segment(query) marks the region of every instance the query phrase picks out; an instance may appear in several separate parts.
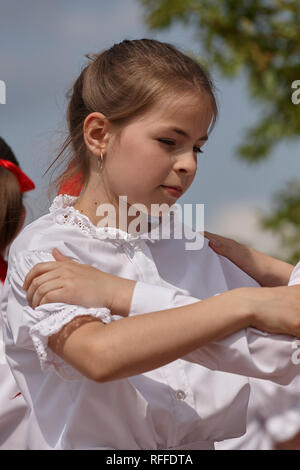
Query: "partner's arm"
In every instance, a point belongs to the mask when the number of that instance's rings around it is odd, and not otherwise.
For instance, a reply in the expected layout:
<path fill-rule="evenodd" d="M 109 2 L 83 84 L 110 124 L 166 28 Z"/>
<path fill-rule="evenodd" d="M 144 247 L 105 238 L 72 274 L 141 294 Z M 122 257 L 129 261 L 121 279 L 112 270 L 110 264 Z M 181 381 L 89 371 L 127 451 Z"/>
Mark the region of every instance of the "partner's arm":
<path fill-rule="evenodd" d="M 288 284 L 294 266 L 286 262 L 274 258 L 229 238 L 208 232 L 204 232 L 204 236 L 209 239 L 209 246 L 217 253 L 227 258 L 259 283 L 262 287 L 274 287 L 286 285 Z"/>

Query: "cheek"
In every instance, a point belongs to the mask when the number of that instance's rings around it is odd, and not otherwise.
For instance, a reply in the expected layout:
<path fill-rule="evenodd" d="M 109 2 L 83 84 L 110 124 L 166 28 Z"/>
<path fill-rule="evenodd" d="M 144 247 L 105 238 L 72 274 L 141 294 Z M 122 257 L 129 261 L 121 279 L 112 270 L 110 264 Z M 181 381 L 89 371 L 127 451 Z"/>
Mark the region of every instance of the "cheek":
<path fill-rule="evenodd" d="M 118 172 L 118 175 L 122 175 L 122 180 L 130 184 L 130 187 L 134 187 L 138 188 L 150 186 L 158 182 L 157 184 L 170 172 L 170 160 L 166 156 L 165 152 L 163 152 L 155 142 L 148 139 L 140 140 L 132 138 L 123 143 L 116 157 L 114 167 L 114 172 Z"/>
<path fill-rule="evenodd" d="M 115 194 L 122 195 L 127 195 L 129 200 L 134 200 L 142 196 L 147 188 L 151 188 L 151 180 L 153 185 L 153 176 L 155 176 L 155 172 L 152 165 L 148 165 L 138 152 L 136 148 L 130 148 L 129 146 L 125 153 L 123 148 L 121 153 L 117 153 L 109 162 L 107 166 L 107 173 L 109 180 L 109 185 Z M 150 154 L 147 161 L 150 162 Z"/>

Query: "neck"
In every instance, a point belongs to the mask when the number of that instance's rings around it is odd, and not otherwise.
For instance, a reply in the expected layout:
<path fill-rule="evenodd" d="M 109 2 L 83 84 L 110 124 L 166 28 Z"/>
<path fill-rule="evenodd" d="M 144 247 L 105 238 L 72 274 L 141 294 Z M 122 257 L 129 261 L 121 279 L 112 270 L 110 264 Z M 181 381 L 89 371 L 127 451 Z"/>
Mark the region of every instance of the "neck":
<path fill-rule="evenodd" d="M 133 224 L 133 228 L 142 232 L 146 232 L 151 230 L 151 224 L 147 219 L 146 214 L 128 215 L 128 212 L 131 206 L 126 199 L 124 199 L 112 194 L 108 195 L 103 189 L 103 185 L 99 181 L 98 177 L 95 183 L 92 178 L 87 185 L 82 191 L 74 206 L 74 208 L 84 215 L 86 215 L 95 226 L 119 228 L 129 233 L 128 228 L 131 222 L 139 216 L 139 221 L 143 221 L 143 228 L 136 227 L 136 224 Z M 107 203 L 107 207 L 101 210 L 101 206 Z"/>

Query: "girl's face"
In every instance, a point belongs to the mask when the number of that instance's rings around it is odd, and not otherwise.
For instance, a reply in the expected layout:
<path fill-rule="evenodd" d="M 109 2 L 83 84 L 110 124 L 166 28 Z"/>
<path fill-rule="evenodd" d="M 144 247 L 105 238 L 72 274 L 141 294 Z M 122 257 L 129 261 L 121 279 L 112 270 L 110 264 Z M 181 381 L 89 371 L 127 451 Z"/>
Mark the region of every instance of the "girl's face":
<path fill-rule="evenodd" d="M 207 133 L 212 117 L 212 110 L 207 96 L 189 94 L 179 98 L 175 97 L 176 105 L 172 101 L 172 97 L 157 104 L 147 113 L 123 128 L 118 141 L 112 145 L 108 142 L 105 166 L 105 173 L 110 190 L 116 195 L 126 195 L 128 205 L 139 203 L 145 204 L 150 214 L 151 204 L 160 204 L 165 203 L 170 207 L 187 190 L 192 183 L 197 169 L 197 159 L 207 138 Z M 166 190 L 165 186 L 182 188 L 180 192 Z"/>

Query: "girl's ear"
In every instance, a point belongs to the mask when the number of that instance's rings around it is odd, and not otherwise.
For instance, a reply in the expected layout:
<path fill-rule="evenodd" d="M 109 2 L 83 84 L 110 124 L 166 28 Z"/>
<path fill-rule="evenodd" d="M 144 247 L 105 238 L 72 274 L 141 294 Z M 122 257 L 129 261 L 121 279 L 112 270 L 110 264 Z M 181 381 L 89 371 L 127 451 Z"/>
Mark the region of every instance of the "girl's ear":
<path fill-rule="evenodd" d="M 107 130 L 107 120 L 105 116 L 101 113 L 97 112 L 93 112 L 88 115 L 85 119 L 83 129 L 85 143 L 89 151 L 94 155 L 99 157 L 103 151 L 103 141 L 105 137 Z"/>

